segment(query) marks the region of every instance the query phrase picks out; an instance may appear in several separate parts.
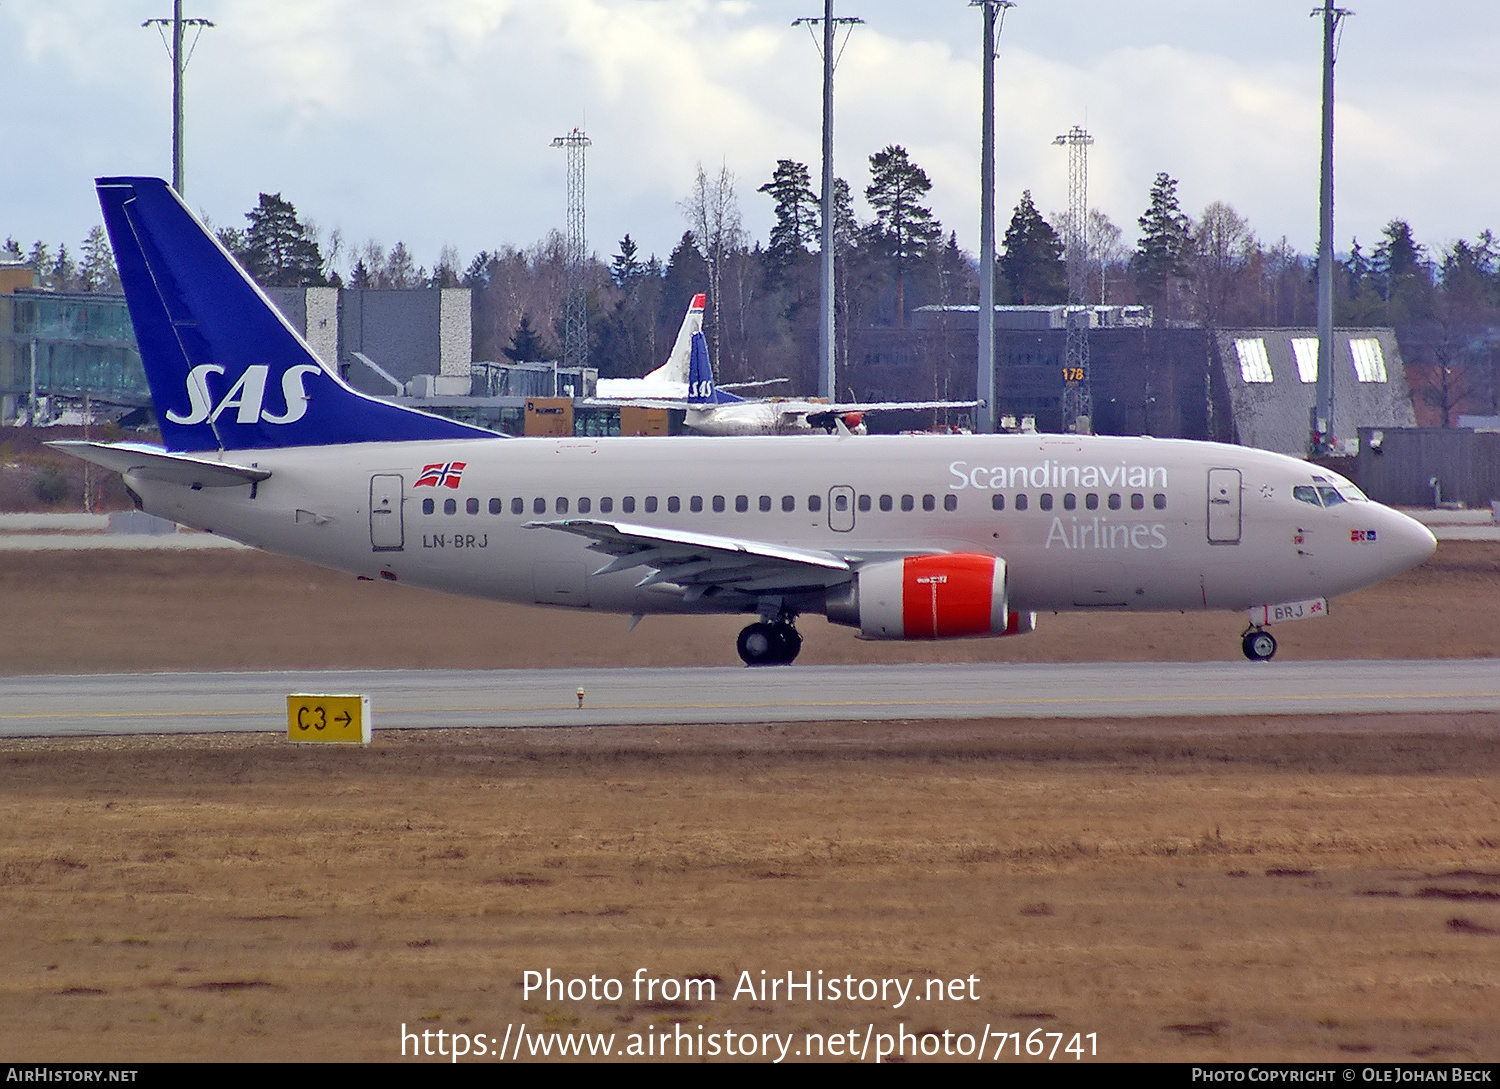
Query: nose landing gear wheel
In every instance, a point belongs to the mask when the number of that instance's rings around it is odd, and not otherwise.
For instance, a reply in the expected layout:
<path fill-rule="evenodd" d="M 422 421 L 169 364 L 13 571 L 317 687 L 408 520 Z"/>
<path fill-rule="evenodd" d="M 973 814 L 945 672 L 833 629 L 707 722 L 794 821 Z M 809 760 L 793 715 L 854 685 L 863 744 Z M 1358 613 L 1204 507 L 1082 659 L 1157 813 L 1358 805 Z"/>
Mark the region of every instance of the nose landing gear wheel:
<path fill-rule="evenodd" d="M 1265 630 L 1252 630 L 1245 634 L 1242 641 L 1242 647 L 1245 657 L 1252 661 L 1267 661 L 1273 657 L 1277 648 L 1277 643 L 1273 636 Z"/>
<path fill-rule="evenodd" d="M 781 665 L 793 662 L 800 650 L 802 639 L 792 624 L 759 622 L 743 628 L 738 638 L 737 645 L 738 653 L 747 666 Z"/>

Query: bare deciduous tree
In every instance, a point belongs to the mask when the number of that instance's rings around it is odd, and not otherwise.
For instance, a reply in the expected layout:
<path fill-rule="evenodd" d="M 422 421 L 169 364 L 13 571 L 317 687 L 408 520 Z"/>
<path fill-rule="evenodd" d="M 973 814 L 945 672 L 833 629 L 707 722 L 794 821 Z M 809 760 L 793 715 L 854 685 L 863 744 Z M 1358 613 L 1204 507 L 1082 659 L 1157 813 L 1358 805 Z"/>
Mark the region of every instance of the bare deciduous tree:
<path fill-rule="evenodd" d="M 725 267 L 731 251 L 743 247 L 743 234 L 735 187 L 735 176 L 725 165 L 711 178 L 699 163 L 693 191 L 681 205 L 695 245 L 707 264 L 709 277 L 709 312 L 706 316 L 713 359 L 719 359 L 724 324 L 722 316 L 722 284 Z"/>

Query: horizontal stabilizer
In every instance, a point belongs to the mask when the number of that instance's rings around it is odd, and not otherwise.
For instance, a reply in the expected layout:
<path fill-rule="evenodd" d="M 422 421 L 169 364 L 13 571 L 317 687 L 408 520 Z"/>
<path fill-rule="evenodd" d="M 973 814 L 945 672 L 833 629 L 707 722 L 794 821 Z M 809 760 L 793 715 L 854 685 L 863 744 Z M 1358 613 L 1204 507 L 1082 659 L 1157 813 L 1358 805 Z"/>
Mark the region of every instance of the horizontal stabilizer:
<path fill-rule="evenodd" d="M 271 476 L 271 471 L 255 467 L 225 463 L 166 451 L 161 448 L 137 444 L 104 444 L 78 440 L 49 441 L 46 445 L 120 473 L 133 473 L 140 478 L 192 487 L 219 487 L 242 486 L 264 480 Z"/>

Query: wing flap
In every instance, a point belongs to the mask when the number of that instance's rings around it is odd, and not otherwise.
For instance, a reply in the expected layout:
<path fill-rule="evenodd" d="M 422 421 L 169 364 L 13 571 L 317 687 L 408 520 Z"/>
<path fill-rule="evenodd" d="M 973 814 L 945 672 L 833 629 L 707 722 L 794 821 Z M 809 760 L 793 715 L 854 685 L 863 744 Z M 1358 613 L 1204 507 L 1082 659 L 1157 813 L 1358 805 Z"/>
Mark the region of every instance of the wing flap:
<path fill-rule="evenodd" d="M 669 584 L 682 587 L 691 600 L 713 589 L 751 595 L 819 589 L 843 583 L 853 575 L 850 561 L 830 553 L 709 534 L 593 519 L 527 522 L 527 527 L 565 532 L 589 539 L 591 550 L 614 558 L 593 574 L 606 575 L 641 566 L 650 569 L 638 586 Z"/>

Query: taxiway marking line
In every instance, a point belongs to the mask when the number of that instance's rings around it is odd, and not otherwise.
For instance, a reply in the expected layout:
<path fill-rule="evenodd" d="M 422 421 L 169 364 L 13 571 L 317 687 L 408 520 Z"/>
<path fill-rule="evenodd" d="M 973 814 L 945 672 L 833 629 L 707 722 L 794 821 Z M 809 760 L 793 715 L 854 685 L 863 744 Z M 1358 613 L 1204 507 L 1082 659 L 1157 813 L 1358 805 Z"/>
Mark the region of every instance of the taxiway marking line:
<path fill-rule="evenodd" d="M 1247 703 L 1248 696 L 1185 695 L 1181 696 L 1036 697 L 1001 699 L 961 699 L 929 700 L 907 703 L 896 700 L 868 700 L 692 703 L 600 703 L 588 705 L 584 711 L 712 711 L 804 708 L 945 707 L 1005 707 L 1077 704 L 1210 703 Z M 280 713 L 279 709 L 233 710 L 183 710 L 172 711 L 0 713 L 0 721 L 19 721 L 73 719 L 138 719 L 194 717 L 203 718 L 246 717 Z M 1360 703 L 1382 700 L 1463 699 L 1500 699 L 1500 692 L 1387 693 L 1263 694 L 1253 698 L 1262 703 L 1303 701 L 1321 703 L 1338 701 Z M 504 705 L 453 707 L 401 707 L 379 708 L 381 714 L 443 714 L 528 713 L 577 709 L 568 702 L 544 705 Z"/>

